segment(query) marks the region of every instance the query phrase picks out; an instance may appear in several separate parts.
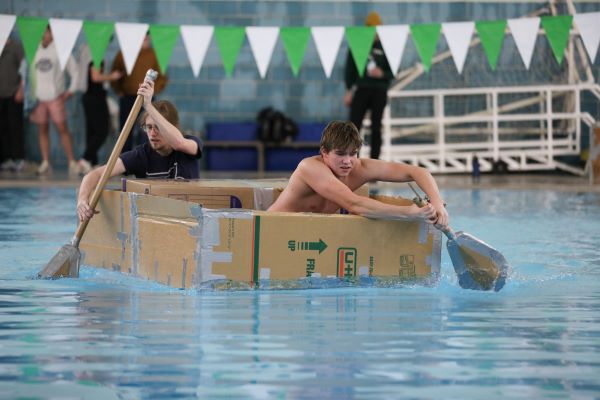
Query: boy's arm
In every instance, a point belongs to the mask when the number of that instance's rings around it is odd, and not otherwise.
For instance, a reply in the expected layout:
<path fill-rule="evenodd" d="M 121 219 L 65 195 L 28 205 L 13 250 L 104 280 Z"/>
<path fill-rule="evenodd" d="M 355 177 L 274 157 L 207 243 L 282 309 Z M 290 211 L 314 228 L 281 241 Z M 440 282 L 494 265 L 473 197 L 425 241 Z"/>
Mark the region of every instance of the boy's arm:
<path fill-rule="evenodd" d="M 138 90 L 138 94 L 144 96 L 144 107 L 149 116 L 151 116 L 154 120 L 159 129 L 161 135 L 165 140 L 174 150 L 182 152 L 189 155 L 197 155 L 200 149 L 198 143 L 191 139 L 185 138 L 179 129 L 168 121 L 154 106 L 152 103 L 152 99 L 154 92 L 154 82 L 150 81 L 144 81 Z"/>
<path fill-rule="evenodd" d="M 106 164 L 91 171 L 83 177 L 79 190 L 77 202 L 77 213 L 80 221 L 92 218 L 95 213 L 96 212 L 89 207 L 89 202 L 92 192 L 98 184 L 103 173 L 106 168 Z M 121 158 L 118 158 L 114 166 L 110 176 L 111 177 L 125 173 L 125 167 Z"/>
<path fill-rule="evenodd" d="M 426 193 L 435 209 L 437 214 L 437 219 L 436 224 L 447 226 L 449 222 L 449 217 L 440 194 L 438 186 L 430 172 L 424 168 L 407 164 L 368 159 L 362 159 L 361 161 L 364 168 L 364 172 L 368 180 L 377 180 L 391 182 L 408 182 L 413 181 Z"/>

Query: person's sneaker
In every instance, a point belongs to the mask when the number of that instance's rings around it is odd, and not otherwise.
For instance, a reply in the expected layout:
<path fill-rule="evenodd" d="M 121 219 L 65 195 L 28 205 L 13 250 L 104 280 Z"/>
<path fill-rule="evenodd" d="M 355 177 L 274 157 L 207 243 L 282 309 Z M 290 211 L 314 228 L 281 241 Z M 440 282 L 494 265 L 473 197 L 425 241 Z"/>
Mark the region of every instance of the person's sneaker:
<path fill-rule="evenodd" d="M 43 160 L 39 167 L 38 166 L 37 173 L 40 175 L 46 175 L 51 173 L 52 169 L 51 165 L 50 164 L 47 160 Z"/>
<path fill-rule="evenodd" d="M 69 163 L 68 172 L 68 173 L 70 177 L 74 177 L 79 176 L 80 170 L 78 163 L 74 160 L 73 160 Z"/>
<path fill-rule="evenodd" d="M 85 175 L 92 170 L 92 165 L 86 160 L 82 158 L 78 162 L 79 174 L 81 175 Z"/>
<path fill-rule="evenodd" d="M 21 159 L 16 161 L 15 162 L 14 171 L 17 172 L 23 172 L 25 169 L 26 165 L 25 160 Z"/>

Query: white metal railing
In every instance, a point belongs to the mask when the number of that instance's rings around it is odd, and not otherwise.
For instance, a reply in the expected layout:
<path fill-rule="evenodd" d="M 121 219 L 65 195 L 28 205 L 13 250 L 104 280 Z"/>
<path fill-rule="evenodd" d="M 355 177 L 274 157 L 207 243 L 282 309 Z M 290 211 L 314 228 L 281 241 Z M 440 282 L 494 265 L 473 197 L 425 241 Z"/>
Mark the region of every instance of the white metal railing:
<path fill-rule="evenodd" d="M 581 111 L 581 94 L 588 91 L 600 101 L 600 84 L 581 83 L 577 84 L 507 87 L 470 88 L 408 91 L 391 89 L 388 94 L 389 100 L 382 121 L 382 159 L 404 162 L 427 167 L 433 173 L 471 172 L 472 157 L 476 154 L 480 161 L 482 171 L 491 170 L 494 161 L 503 160 L 510 170 L 546 170 L 560 168 L 583 175 L 583 170 L 569 166 L 557 161 L 554 157 L 580 154 L 581 130 L 583 123 L 591 128 L 596 121 L 590 114 Z M 411 98 L 430 99 L 433 114 L 425 117 L 404 117 L 392 116 L 390 103 L 396 100 L 409 102 Z M 486 96 L 485 108 L 479 111 L 460 115 L 447 115 L 446 108 L 447 101 L 459 96 L 466 98 L 473 96 Z M 553 110 L 553 100 L 571 95 L 572 102 L 565 101 L 569 110 Z M 531 95 L 500 106 L 499 99 L 504 95 L 527 95 Z M 518 124 L 537 120 L 539 128 L 532 129 L 531 124 L 520 129 Z M 518 113 L 519 109 L 532 106 L 538 111 Z M 368 156 L 370 147 L 364 146 L 360 155 Z M 420 138 L 419 143 L 407 143 L 406 138 Z M 470 124 L 477 126 L 463 127 Z"/>

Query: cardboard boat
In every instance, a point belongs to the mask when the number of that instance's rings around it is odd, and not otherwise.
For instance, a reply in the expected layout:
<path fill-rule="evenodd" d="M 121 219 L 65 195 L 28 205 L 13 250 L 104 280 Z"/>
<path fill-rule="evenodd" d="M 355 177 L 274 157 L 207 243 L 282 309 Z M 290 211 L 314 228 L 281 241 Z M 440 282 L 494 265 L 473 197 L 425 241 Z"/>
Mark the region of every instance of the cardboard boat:
<path fill-rule="evenodd" d="M 435 283 L 439 278 L 441 254 L 441 233 L 425 221 L 370 219 L 355 215 L 265 212 L 288 182 L 281 180 L 220 180 L 174 181 L 124 180 L 122 190 L 105 190 L 96 209 L 101 212 L 92 219 L 80 244 L 83 265 L 108 269 L 154 281 L 177 288 L 270 287 L 301 288 L 321 286 L 323 282 L 334 283 L 356 282 L 365 279 L 369 281 Z M 400 204 L 410 204 L 411 200 L 380 196 L 378 200 Z M 360 188 L 359 194 L 368 196 L 368 188 Z"/>

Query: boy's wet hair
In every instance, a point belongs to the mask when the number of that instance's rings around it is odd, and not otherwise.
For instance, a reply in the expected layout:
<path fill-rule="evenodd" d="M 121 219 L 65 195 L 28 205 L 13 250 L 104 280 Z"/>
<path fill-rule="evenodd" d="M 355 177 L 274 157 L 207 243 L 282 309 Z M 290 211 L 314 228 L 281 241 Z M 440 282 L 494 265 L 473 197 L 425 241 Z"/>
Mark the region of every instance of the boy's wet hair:
<path fill-rule="evenodd" d="M 154 107 L 158 110 L 160 114 L 172 124 L 176 127 L 179 127 L 179 117 L 178 112 L 174 105 L 170 101 L 164 100 L 153 102 Z M 144 111 L 141 115 L 139 119 L 140 125 L 144 125 L 146 120 L 149 115 L 147 111 Z"/>
<path fill-rule="evenodd" d="M 363 143 L 359 132 L 354 124 L 349 121 L 332 121 L 324 129 L 321 137 L 320 146 L 322 150 L 329 152 L 334 149 L 343 151 L 352 150 L 360 150 Z"/>

